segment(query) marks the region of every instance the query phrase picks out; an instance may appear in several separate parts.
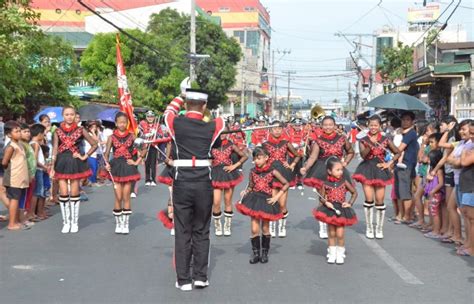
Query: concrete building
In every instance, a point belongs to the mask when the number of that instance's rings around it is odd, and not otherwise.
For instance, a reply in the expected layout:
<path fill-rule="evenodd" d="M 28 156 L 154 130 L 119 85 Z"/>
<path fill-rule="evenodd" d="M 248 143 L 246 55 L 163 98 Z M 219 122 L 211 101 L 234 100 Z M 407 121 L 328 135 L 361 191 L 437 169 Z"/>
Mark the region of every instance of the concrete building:
<path fill-rule="evenodd" d="M 270 16 L 267 10 L 259 0 L 197 0 L 197 4 L 210 15 L 220 17 L 221 21 L 221 26 L 228 36 L 233 37 L 240 43 L 244 55 L 242 60 L 238 66 L 238 73 L 235 85 L 229 93 L 229 104 L 224 110 L 231 112 L 233 108 L 236 115 L 241 113 L 240 100 L 244 91 L 244 104 L 249 105 L 245 106 L 244 113 L 248 113 L 252 116 L 256 115 L 258 111 L 269 113 L 271 101 L 267 96 L 269 91 L 268 84 L 268 76 L 266 73 L 270 66 L 270 43 L 271 39 L 270 20 Z"/>

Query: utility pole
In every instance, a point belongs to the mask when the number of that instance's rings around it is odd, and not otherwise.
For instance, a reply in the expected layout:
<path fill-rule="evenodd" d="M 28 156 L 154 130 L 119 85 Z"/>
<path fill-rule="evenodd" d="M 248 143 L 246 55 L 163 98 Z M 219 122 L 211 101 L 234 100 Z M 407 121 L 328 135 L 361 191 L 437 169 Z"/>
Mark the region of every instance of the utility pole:
<path fill-rule="evenodd" d="M 271 110 L 270 114 L 273 118 L 275 112 L 274 111 L 275 104 L 276 100 L 276 86 L 275 67 L 275 50 L 272 50 L 272 93 L 271 106 Z"/>
<path fill-rule="evenodd" d="M 290 90 L 290 86 L 291 74 L 296 74 L 296 71 L 283 71 L 283 73 L 287 73 L 288 75 L 288 85 L 287 90 L 288 88 L 287 97 L 287 121 L 291 120 L 290 119 L 290 94 L 291 94 Z"/>
<path fill-rule="evenodd" d="M 355 59 L 357 67 L 358 73 L 357 89 L 355 99 L 356 111 L 361 111 L 362 101 L 361 103 L 361 98 L 363 91 L 363 79 L 360 64 L 361 59 L 367 66 L 371 68 L 371 87 L 375 84 L 376 64 L 376 38 L 377 36 L 375 32 L 371 34 L 359 33 L 346 33 L 338 32 L 333 35 L 340 37 L 343 37 L 355 50 L 354 52 L 358 55 Z M 372 37 L 373 41 L 373 45 L 364 45 L 368 47 L 372 47 L 372 57 L 370 62 L 363 56 L 361 51 L 362 41 L 362 37 Z M 348 36 L 357 37 L 359 42 L 356 42 L 349 40 Z M 375 91 L 373 88 L 370 92 L 371 99 L 375 97 Z"/>
<path fill-rule="evenodd" d="M 245 99 L 244 101 L 245 95 L 245 86 L 244 77 L 244 73 L 245 57 L 242 63 L 241 74 L 241 114 L 241 118 L 244 117 L 245 111 Z"/>
<path fill-rule="evenodd" d="M 195 15 L 196 11 L 196 2 L 195 0 L 191 0 L 191 16 L 190 31 L 191 29 L 190 36 L 190 84 L 194 81 L 196 77 L 195 73 L 195 69 L 196 57 L 195 59 L 196 51 L 196 19 Z"/>
<path fill-rule="evenodd" d="M 359 69 L 360 72 L 358 76 L 357 91 L 358 100 L 357 101 L 357 107 L 356 109 L 357 113 L 361 113 L 362 105 L 361 98 L 363 91 L 363 83 L 364 79 L 360 68 Z M 359 42 L 357 46 L 357 51 L 358 55 L 357 60 L 357 66 L 360 67 L 359 60 L 363 58 L 362 57 L 361 51 L 362 43 L 362 36 L 359 36 Z"/>
<path fill-rule="evenodd" d="M 349 119 L 352 120 L 352 99 L 351 86 L 351 82 L 349 82 L 348 85 L 348 103 L 349 111 L 348 116 L 349 114 Z"/>

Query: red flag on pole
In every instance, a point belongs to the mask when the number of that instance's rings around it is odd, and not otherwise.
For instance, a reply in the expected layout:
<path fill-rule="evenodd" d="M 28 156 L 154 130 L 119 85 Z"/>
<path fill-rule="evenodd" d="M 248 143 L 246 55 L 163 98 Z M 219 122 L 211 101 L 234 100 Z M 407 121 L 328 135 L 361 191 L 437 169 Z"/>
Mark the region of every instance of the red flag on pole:
<path fill-rule="evenodd" d="M 116 35 L 117 71 L 118 90 L 119 96 L 119 101 L 120 111 L 124 112 L 129 117 L 129 123 L 128 130 L 136 135 L 138 132 L 137 122 L 136 121 L 133 114 L 134 108 L 133 110 L 132 97 L 128 85 L 122 58 L 121 53 L 120 45 L 119 34 Z"/>

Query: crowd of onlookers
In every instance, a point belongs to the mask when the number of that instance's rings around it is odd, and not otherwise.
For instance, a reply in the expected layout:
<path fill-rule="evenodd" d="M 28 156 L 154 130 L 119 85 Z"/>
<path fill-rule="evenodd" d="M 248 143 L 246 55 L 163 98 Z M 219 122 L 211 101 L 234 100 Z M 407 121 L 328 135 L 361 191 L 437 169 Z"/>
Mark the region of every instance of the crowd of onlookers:
<path fill-rule="evenodd" d="M 58 202 L 57 192 L 58 188 L 56 182 L 50 178 L 49 173 L 51 169 L 51 160 L 53 145 L 52 141 L 56 126 L 52 125 L 50 119 L 47 115 L 40 115 L 38 123 L 27 125 L 23 119 L 18 119 L 14 121 L 3 122 L 2 118 L 0 122 L 0 158 L 2 162 L 0 169 L 0 199 L 8 211 L 8 215 L 0 215 L 0 221 L 8 221 L 7 230 L 28 230 L 37 222 L 45 220 L 51 215 L 49 208 Z M 81 122 L 81 117 L 77 113 L 76 122 L 83 125 L 89 133 L 102 146 L 88 158 L 89 165 L 93 172 L 92 176 L 82 182 L 81 201 L 89 200 L 84 187 L 95 187 L 110 184 L 107 180 L 107 173 L 104 168 L 102 156 L 107 139 L 112 133 L 112 129 L 103 126 L 100 121 L 93 121 Z M 80 149 L 88 151 L 87 140 Z"/>
<path fill-rule="evenodd" d="M 415 122 L 414 116 L 409 115 L 399 120 L 395 117 L 390 124 L 384 124 L 384 132 L 391 135 L 396 146 L 406 145 L 404 152 L 398 161 L 397 168 L 410 172 L 405 180 L 395 180 L 391 195 L 395 215 L 389 220 L 395 224 L 403 224 L 420 231 L 425 237 L 436 240 L 446 244 L 453 244 L 458 255 L 465 256 L 474 255 L 474 121 L 469 119 L 458 122 L 454 116 L 448 116 L 438 121 L 421 121 Z M 394 190 L 397 184 L 409 183 L 409 192 L 402 198 L 397 197 Z M 356 144 L 358 131 L 353 128 L 349 135 Z"/>
<path fill-rule="evenodd" d="M 458 255 L 471 255 L 474 251 L 474 181 L 473 177 L 474 139 L 474 122 L 468 119 L 458 122 L 454 116 L 448 116 L 440 121 L 417 121 L 409 115 L 409 117 L 393 118 L 390 123 L 384 123 L 383 131 L 392 137 L 394 144 L 400 146 L 403 142 L 406 146 L 405 151 L 398 161 L 397 167 L 409 170 L 407 180 L 397 181 L 410 184 L 409 193 L 398 199 L 392 190 L 392 198 L 395 216 L 389 220 L 396 224 L 405 224 L 422 232 L 425 237 L 438 240 L 444 243 L 456 245 Z M 14 230 L 30 229 L 35 222 L 47 219 L 49 215 L 48 208 L 56 203 L 55 184 L 49 177 L 53 133 L 55 129 L 47 115 L 41 115 L 38 123 L 31 125 L 17 121 L 0 122 L 0 157 L 2 161 L 0 168 L 0 199 L 9 211 L 8 216 L 0 215 L 0 221 L 8 221 L 7 229 Z M 83 182 L 83 186 L 100 186 L 107 183 L 107 173 L 103 167 L 103 150 L 108 137 L 112 134 L 112 128 L 106 128 L 98 121 L 90 121 L 83 124 L 91 136 L 100 144 L 98 150 L 87 160 L 93 172 L 93 176 Z M 338 131 L 347 135 L 357 151 L 357 143 L 364 126 L 363 121 L 348 128 L 341 125 Z M 83 201 L 88 199 L 84 190 L 81 195 Z M 89 150 L 85 141 L 83 149 Z M 81 119 L 79 115 L 75 120 L 80 123 Z"/>

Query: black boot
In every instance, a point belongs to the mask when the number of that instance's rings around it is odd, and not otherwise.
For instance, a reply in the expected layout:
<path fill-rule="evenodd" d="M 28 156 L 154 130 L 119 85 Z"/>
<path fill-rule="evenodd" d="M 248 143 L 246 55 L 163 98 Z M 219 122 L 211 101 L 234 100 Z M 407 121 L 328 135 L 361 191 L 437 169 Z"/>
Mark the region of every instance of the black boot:
<path fill-rule="evenodd" d="M 260 260 L 261 263 L 267 263 L 268 261 L 268 255 L 270 247 L 270 245 L 271 235 L 263 235 L 262 238 L 262 254 Z"/>
<path fill-rule="evenodd" d="M 260 236 L 256 236 L 252 238 L 251 237 L 252 251 L 253 253 L 249 261 L 250 264 L 254 264 L 259 262 L 260 260 Z"/>

